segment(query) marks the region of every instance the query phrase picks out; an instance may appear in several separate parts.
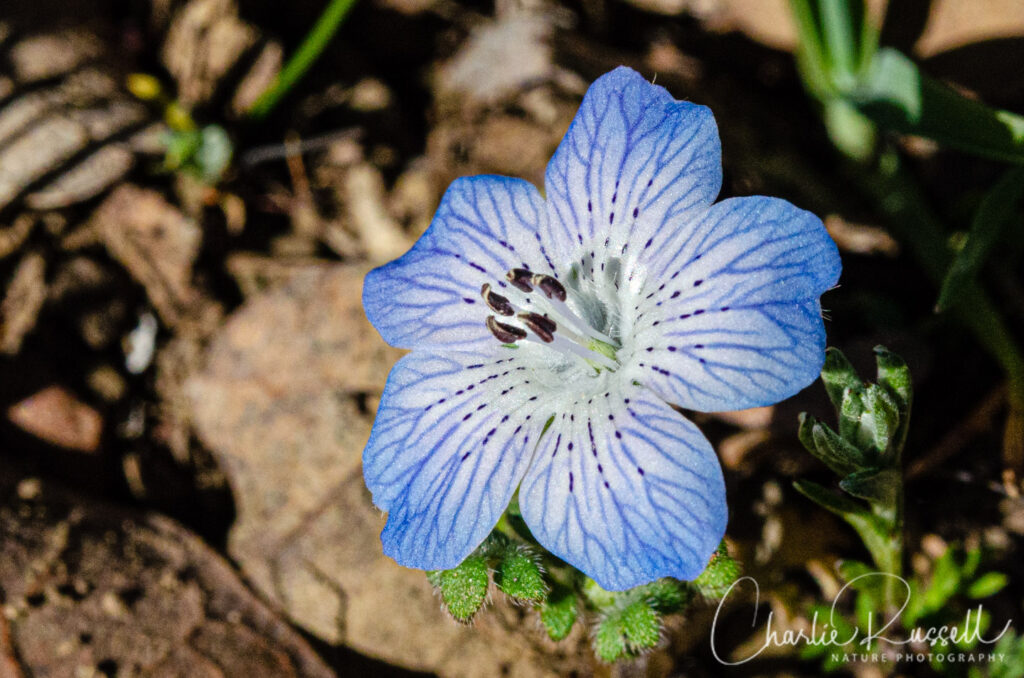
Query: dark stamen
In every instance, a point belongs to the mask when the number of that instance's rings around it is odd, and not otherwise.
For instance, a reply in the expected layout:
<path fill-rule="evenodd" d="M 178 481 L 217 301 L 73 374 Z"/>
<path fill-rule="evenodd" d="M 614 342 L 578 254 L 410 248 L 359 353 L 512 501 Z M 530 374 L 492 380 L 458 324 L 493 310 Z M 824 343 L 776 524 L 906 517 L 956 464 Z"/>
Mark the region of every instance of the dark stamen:
<path fill-rule="evenodd" d="M 565 301 L 567 296 L 566 291 L 562 284 L 556 279 L 551 276 L 542 274 L 536 274 L 531 279 L 533 284 L 537 287 L 549 298 L 556 298 L 560 301 Z"/>
<path fill-rule="evenodd" d="M 493 292 L 489 283 L 485 283 L 481 289 L 481 295 L 490 309 L 503 316 L 513 316 L 514 310 L 509 300 L 505 297 Z"/>
<path fill-rule="evenodd" d="M 497 321 L 494 316 L 488 316 L 486 320 L 486 324 L 488 328 L 497 339 L 504 344 L 511 344 L 521 339 L 526 338 L 527 332 L 520 328 L 504 323 Z"/>
<path fill-rule="evenodd" d="M 549 318 L 536 313 L 522 313 L 518 316 L 520 320 L 543 341 L 549 343 L 553 341 L 555 331 L 557 327 L 556 323 Z"/>
<path fill-rule="evenodd" d="M 528 293 L 533 289 L 530 282 L 533 275 L 530 270 L 519 268 L 514 268 L 507 272 L 507 279 L 513 286 L 522 291 Z"/>

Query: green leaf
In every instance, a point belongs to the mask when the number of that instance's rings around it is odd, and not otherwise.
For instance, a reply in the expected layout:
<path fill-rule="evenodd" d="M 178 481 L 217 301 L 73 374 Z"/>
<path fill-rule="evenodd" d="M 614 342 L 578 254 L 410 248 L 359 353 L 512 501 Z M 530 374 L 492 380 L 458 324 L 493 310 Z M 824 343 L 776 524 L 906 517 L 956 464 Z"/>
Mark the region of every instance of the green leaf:
<path fill-rule="evenodd" d="M 441 572 L 440 587 L 443 602 L 451 615 L 460 622 L 468 622 L 482 606 L 487 594 L 488 584 L 488 566 L 485 558 L 478 556 L 471 556 L 455 568 Z"/>
<path fill-rule="evenodd" d="M 817 483 L 804 479 L 800 479 L 793 482 L 794 488 L 809 499 L 835 514 L 845 519 L 849 515 L 869 514 L 866 507 L 844 496 L 829 490 Z"/>
<path fill-rule="evenodd" d="M 726 545 L 722 542 L 712 556 L 704 571 L 692 582 L 692 586 L 702 595 L 710 599 L 718 599 L 722 598 L 739 577 L 741 570 L 738 562 L 729 555 Z"/>
<path fill-rule="evenodd" d="M 842 489 L 852 495 L 883 507 L 891 507 L 895 505 L 900 491 L 901 477 L 899 471 L 892 469 L 867 469 L 850 474 L 838 483 Z"/>
<path fill-rule="evenodd" d="M 891 394 L 896 404 L 899 422 L 896 430 L 892 438 L 893 450 L 896 456 L 891 460 L 894 465 L 898 465 L 905 442 L 909 424 L 913 395 L 912 381 L 909 369 L 904 360 L 899 356 L 889 351 L 884 346 L 875 346 L 874 351 L 876 356 L 877 372 L 877 383 Z"/>
<path fill-rule="evenodd" d="M 502 559 L 495 576 L 495 582 L 499 589 L 511 597 L 523 601 L 538 601 L 543 599 L 547 593 L 548 588 L 540 569 L 537 558 L 530 552 L 520 547 L 510 549 Z"/>
<path fill-rule="evenodd" d="M 540 615 L 542 623 L 551 639 L 557 641 L 564 639 L 570 632 L 577 619 L 578 613 L 578 604 L 576 595 L 573 591 L 565 587 L 556 587 L 549 595 L 547 599 L 541 606 Z"/>
<path fill-rule="evenodd" d="M 839 433 L 841 437 L 852 443 L 860 449 L 864 449 L 873 444 L 874 435 L 869 422 L 861 421 L 867 410 L 864 400 L 865 390 L 863 385 L 858 384 L 846 388 L 843 393 L 838 415 Z"/>
<path fill-rule="evenodd" d="M 922 74 L 914 62 L 893 48 L 878 49 L 871 65 L 857 86 L 847 93 L 847 98 L 880 126 L 900 132 L 931 138 L 943 144 L 985 157 L 1016 163 L 1024 163 L 1024 117 L 966 98 L 943 84 Z"/>
<path fill-rule="evenodd" d="M 983 575 L 971 583 L 968 587 L 966 591 L 967 596 L 973 599 L 979 599 L 988 597 L 997 593 L 1005 587 L 1008 583 L 1008 576 L 999 572 L 990 572 Z"/>
<path fill-rule="evenodd" d="M 896 433 L 899 422 L 899 415 L 898 406 L 894 397 L 883 387 L 877 384 L 868 384 L 863 397 L 865 407 L 870 416 L 870 420 L 862 416 L 862 425 L 867 427 L 873 441 L 874 448 L 880 453 L 885 453 L 888 448 L 893 437 Z"/>
<path fill-rule="evenodd" d="M 829 70 L 833 81 L 837 83 L 840 89 L 844 89 L 843 84 L 852 85 L 859 60 L 859 41 L 861 33 L 861 25 L 864 20 L 864 6 L 862 0 L 817 0 L 824 46 L 828 57 Z"/>
<path fill-rule="evenodd" d="M 801 442 L 808 451 L 824 463 L 837 474 L 844 476 L 863 468 L 869 463 L 863 452 L 842 438 L 831 428 L 805 413 L 800 413 L 799 418 L 798 436 Z"/>
<path fill-rule="evenodd" d="M 833 346 L 826 350 L 825 360 L 821 373 L 821 378 L 825 386 L 827 394 L 837 411 L 841 409 L 846 389 L 853 387 L 862 387 L 862 382 L 855 370 L 841 351 Z"/>
<path fill-rule="evenodd" d="M 1015 167 L 1007 170 L 1002 177 L 986 194 L 973 218 L 967 242 L 956 255 L 946 274 L 936 306 L 936 311 L 941 311 L 959 302 L 963 290 L 973 282 L 992 249 L 1014 217 L 1024 192 L 1024 167 Z"/>
<path fill-rule="evenodd" d="M 652 607 L 644 601 L 638 601 L 631 604 L 621 612 L 621 622 L 628 646 L 632 653 L 638 653 L 643 650 L 654 647 L 660 639 L 661 631 L 661 619 Z"/>
<path fill-rule="evenodd" d="M 945 604 L 957 591 L 960 585 L 961 577 L 960 569 L 955 558 L 956 549 L 949 547 L 935 563 L 930 584 L 924 592 L 924 606 L 928 613 L 935 612 L 942 608 Z"/>

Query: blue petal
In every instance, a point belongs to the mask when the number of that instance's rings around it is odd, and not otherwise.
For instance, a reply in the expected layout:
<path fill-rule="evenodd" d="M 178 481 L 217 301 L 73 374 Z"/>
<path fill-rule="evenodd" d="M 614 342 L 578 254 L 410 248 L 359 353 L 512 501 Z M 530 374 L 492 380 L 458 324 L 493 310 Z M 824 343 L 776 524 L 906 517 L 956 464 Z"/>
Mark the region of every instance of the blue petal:
<path fill-rule="evenodd" d="M 554 271 L 540 245 L 539 235 L 545 228 L 546 217 L 542 198 L 532 185 L 522 180 L 495 176 L 479 176 L 455 180 L 445 194 L 430 227 L 406 255 L 369 273 L 364 283 L 363 302 L 367 317 L 389 344 L 402 348 L 440 348 L 460 350 L 492 345 L 496 342 L 484 323 L 489 312 L 480 295 L 481 285 L 489 283 L 497 289 L 506 287 L 505 274 L 509 269 L 526 265 L 536 271 Z"/>
<path fill-rule="evenodd" d="M 630 375 L 680 407 L 704 411 L 733 410 L 776 403 L 803 389 L 818 376 L 824 359 L 825 334 L 819 301 L 820 294 L 836 284 L 842 266 L 835 246 L 819 218 L 783 200 L 765 197 L 728 199 L 712 207 L 706 217 L 675 237 L 645 264 L 648 275 L 638 311 Z"/>
<path fill-rule="evenodd" d="M 508 504 L 527 467 L 547 418 L 536 413 L 542 401 L 516 357 L 483 359 L 472 354 L 452 353 L 437 355 L 416 351 L 400 359 L 389 376 L 370 438 L 363 454 L 364 478 L 377 507 L 390 513 L 382 537 L 384 553 L 403 565 L 423 569 L 448 569 L 458 564 L 487 536 Z"/>
<path fill-rule="evenodd" d="M 622 66 L 596 80 L 584 97 L 581 107 L 547 168 L 545 180 L 552 245 L 568 261 L 579 246 L 605 248 L 614 256 L 622 255 L 633 242 L 635 252 L 648 241 L 704 212 L 717 195 L 721 185 L 721 153 L 717 128 L 709 108 L 675 100 L 664 88 L 650 84 L 635 71 Z"/>
<path fill-rule="evenodd" d="M 624 590 L 664 576 L 692 579 L 701 573 L 724 534 L 727 518 L 722 472 L 712 449 L 700 430 L 651 393 L 628 382 L 605 395 L 578 402 L 568 413 L 559 415 L 546 433 L 520 489 L 519 501 L 523 515 L 534 536 L 548 550 L 593 578 L 607 590 Z"/>

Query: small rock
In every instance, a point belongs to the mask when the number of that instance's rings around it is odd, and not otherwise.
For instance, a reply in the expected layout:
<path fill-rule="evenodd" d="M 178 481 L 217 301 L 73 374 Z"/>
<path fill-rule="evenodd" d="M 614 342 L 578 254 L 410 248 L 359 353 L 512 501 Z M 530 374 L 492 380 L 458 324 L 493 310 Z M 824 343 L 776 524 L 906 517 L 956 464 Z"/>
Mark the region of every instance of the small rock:
<path fill-rule="evenodd" d="M 84 452 L 95 452 L 99 447 L 103 426 L 102 416 L 95 410 L 83 403 L 61 386 L 53 385 L 8 408 L 8 417 L 15 425 L 41 439 L 58 446 Z"/>

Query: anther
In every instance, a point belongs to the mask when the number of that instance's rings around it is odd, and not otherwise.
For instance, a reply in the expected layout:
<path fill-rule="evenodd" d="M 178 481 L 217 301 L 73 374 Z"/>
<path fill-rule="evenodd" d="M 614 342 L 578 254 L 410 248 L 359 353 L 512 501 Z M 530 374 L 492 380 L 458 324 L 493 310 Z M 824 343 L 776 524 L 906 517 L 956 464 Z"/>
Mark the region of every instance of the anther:
<path fill-rule="evenodd" d="M 549 318 L 536 313 L 519 313 L 518 318 L 543 341 L 549 343 L 553 341 L 554 337 L 554 333 L 557 328 L 556 323 Z"/>
<path fill-rule="evenodd" d="M 543 274 L 534 274 L 531 279 L 532 284 L 540 289 L 549 299 L 554 298 L 564 302 L 567 298 L 567 294 L 565 288 L 558 280 L 551 276 Z"/>
<path fill-rule="evenodd" d="M 523 292 L 528 293 L 533 289 L 530 282 L 533 275 L 530 270 L 519 268 L 515 268 L 508 271 L 506 275 L 509 282 L 515 287 Z"/>
<path fill-rule="evenodd" d="M 519 340 L 526 338 L 527 332 L 522 329 L 496 320 L 495 316 L 492 315 L 487 317 L 486 322 L 487 327 L 498 340 L 504 344 L 512 344 Z"/>
<path fill-rule="evenodd" d="M 514 310 L 509 300 L 505 297 L 493 292 L 489 283 L 485 283 L 481 289 L 481 295 L 490 309 L 503 316 L 513 316 Z"/>

